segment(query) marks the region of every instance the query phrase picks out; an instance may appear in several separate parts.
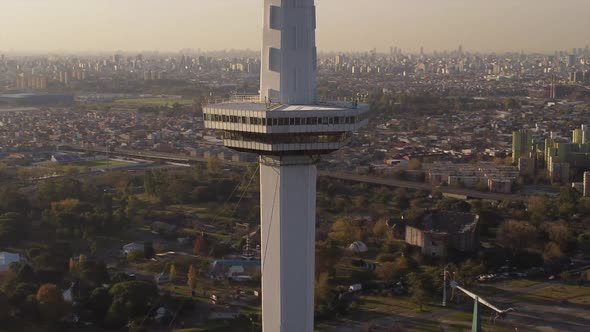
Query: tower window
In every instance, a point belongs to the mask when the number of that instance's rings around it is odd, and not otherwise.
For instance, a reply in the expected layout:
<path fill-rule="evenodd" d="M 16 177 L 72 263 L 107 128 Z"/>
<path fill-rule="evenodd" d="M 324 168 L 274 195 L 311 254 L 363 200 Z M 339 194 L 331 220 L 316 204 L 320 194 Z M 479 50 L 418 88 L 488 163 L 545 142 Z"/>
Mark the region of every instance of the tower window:
<path fill-rule="evenodd" d="M 275 48 L 269 48 L 269 70 L 277 72 L 280 72 L 281 63 L 281 54 L 279 49 Z"/>
<path fill-rule="evenodd" d="M 269 25 L 271 29 L 279 30 L 282 28 L 281 15 L 281 8 L 277 6 L 271 6 L 270 9 L 270 21 Z"/>

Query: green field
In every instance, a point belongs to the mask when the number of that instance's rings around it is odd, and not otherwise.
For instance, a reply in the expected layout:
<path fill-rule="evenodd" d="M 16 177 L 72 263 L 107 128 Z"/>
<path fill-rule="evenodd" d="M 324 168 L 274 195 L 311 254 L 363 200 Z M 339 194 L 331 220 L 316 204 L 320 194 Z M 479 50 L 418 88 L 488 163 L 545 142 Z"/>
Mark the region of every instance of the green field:
<path fill-rule="evenodd" d="M 108 167 L 125 165 L 132 164 L 132 162 L 125 161 L 121 160 L 100 160 L 96 161 L 86 161 L 74 164 L 76 165 L 74 166 L 88 167 L 92 168 L 97 167 Z"/>
<path fill-rule="evenodd" d="M 115 104 L 129 106 L 140 106 L 144 105 L 157 106 L 161 106 L 172 105 L 176 103 L 183 105 L 191 105 L 195 102 L 191 99 L 164 98 L 137 98 L 133 99 L 120 99 L 115 101 Z"/>
<path fill-rule="evenodd" d="M 590 287 L 569 285 L 556 285 L 536 290 L 521 297 L 525 300 L 551 300 L 560 301 L 565 300 L 574 303 L 584 305 L 590 304 Z"/>
<path fill-rule="evenodd" d="M 125 161 L 119 160 L 98 160 L 96 161 L 82 161 L 77 163 L 71 164 L 62 165 L 56 164 L 52 166 L 57 170 L 65 173 L 72 172 L 78 172 L 87 171 L 93 168 L 105 168 L 126 165 L 132 164 L 132 162 Z"/>

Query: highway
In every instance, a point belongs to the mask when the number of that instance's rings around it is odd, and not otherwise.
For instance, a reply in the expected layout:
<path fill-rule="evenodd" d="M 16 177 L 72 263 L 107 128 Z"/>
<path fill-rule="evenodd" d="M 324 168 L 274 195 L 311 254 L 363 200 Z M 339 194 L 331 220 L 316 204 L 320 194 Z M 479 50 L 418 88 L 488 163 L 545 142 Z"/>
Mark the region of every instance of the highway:
<path fill-rule="evenodd" d="M 507 194 L 484 192 L 460 188 L 438 187 L 434 187 L 426 183 L 409 181 L 373 176 L 360 175 L 353 173 L 340 173 L 328 171 L 319 171 L 318 176 L 348 181 L 365 183 L 418 190 L 431 191 L 435 189 L 439 190 L 444 194 L 463 196 L 470 198 L 500 201 L 506 200 L 513 201 L 526 201 L 528 196 L 516 194 Z M 112 156 L 139 158 L 164 161 L 168 162 L 193 164 L 197 162 L 207 162 L 207 158 L 196 157 L 180 154 L 130 150 L 122 149 L 117 149 L 108 153 Z M 86 148 L 75 146 L 64 146 L 61 148 L 78 151 L 105 153 L 105 148 Z M 246 166 L 249 162 L 240 162 L 219 160 L 224 164 L 238 166 Z"/>
<path fill-rule="evenodd" d="M 439 189 L 444 194 L 448 194 L 464 196 L 471 198 L 502 201 L 504 200 L 519 201 L 523 201 L 527 199 L 526 196 L 514 194 L 505 194 L 485 192 L 458 188 L 440 187 L 434 187 L 426 183 L 401 180 L 360 175 L 352 173 L 337 173 L 324 171 L 320 171 L 319 176 L 349 181 L 367 183 L 386 186 L 431 191 L 434 189 Z"/>

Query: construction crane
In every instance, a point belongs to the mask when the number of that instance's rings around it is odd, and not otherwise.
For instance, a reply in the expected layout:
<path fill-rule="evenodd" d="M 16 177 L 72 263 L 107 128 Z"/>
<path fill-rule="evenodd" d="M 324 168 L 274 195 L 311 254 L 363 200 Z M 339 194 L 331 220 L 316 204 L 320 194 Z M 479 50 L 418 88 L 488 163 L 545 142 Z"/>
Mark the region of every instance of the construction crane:
<path fill-rule="evenodd" d="M 479 303 L 480 303 L 494 311 L 494 314 L 492 318 L 494 322 L 498 319 L 502 319 L 506 317 L 508 313 L 516 310 L 513 308 L 509 308 L 505 310 L 501 310 L 486 300 L 482 298 L 476 294 L 460 286 L 459 285 L 455 278 L 454 273 L 450 283 L 452 291 L 451 300 L 456 294 L 457 289 L 474 300 L 474 304 L 472 326 L 472 332 L 481 332 L 481 319 L 479 311 Z M 444 274 L 443 297 L 443 305 L 446 305 L 446 287 L 447 275 L 451 275 L 449 274 L 445 266 Z"/>

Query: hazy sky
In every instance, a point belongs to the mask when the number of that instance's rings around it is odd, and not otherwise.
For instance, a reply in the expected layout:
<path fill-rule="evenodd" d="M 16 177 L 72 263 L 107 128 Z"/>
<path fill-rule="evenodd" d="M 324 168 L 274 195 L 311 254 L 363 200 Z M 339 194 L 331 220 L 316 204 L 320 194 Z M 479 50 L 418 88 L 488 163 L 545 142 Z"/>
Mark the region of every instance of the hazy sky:
<path fill-rule="evenodd" d="M 398 46 L 407 51 L 416 51 L 423 44 L 425 51 L 455 49 L 462 43 L 465 50 L 502 51 L 540 51 L 569 50 L 573 47 L 583 47 L 590 43 L 590 0 L 316 0 L 318 11 L 318 46 L 321 51 L 365 51 L 375 47 L 381 51 L 388 51 L 390 46 Z M 0 50 L 9 51 L 130 51 L 151 50 L 176 51 L 186 48 L 209 50 L 260 48 L 263 0 L 0 0 Z"/>

